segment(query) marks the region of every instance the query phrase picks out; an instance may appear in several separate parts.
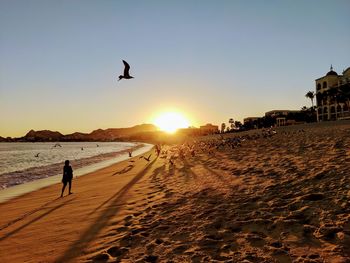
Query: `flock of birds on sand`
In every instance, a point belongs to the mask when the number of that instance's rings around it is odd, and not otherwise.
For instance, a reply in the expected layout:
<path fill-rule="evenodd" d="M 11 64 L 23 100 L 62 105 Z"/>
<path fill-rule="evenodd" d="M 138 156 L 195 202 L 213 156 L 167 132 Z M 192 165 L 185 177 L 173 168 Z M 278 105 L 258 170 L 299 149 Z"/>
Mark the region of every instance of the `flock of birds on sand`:
<path fill-rule="evenodd" d="M 234 149 L 239 147 L 245 142 L 260 139 L 265 139 L 270 138 L 276 135 L 277 131 L 274 129 L 264 129 L 259 133 L 242 135 L 228 138 L 221 135 L 215 137 L 207 140 L 194 141 L 190 143 L 184 143 L 180 145 L 173 146 L 164 148 L 159 154 L 161 159 L 166 159 L 170 165 L 175 165 L 176 159 L 182 160 L 196 156 L 196 154 L 207 153 L 210 155 L 214 155 L 216 151 L 221 150 L 225 150 Z M 150 161 L 151 154 L 148 158 L 141 156 L 139 157 L 149 161 Z M 280 132 L 284 136 L 288 136 L 290 132 Z M 306 131 L 302 129 L 300 130 L 294 132 L 296 133 L 303 133 Z M 160 149 L 160 145 L 157 145 L 155 150 Z"/>
<path fill-rule="evenodd" d="M 178 145 L 165 147 L 160 145 L 155 145 L 156 158 L 158 157 L 165 160 L 172 166 L 176 165 L 176 160 L 184 160 L 188 158 L 194 157 L 198 154 L 204 153 L 208 153 L 210 155 L 215 155 L 215 151 L 224 150 L 228 150 L 237 148 L 241 146 L 245 142 L 252 141 L 260 139 L 265 139 L 270 138 L 276 135 L 277 131 L 272 128 L 267 129 L 262 129 L 260 133 L 248 134 L 232 137 L 225 137 L 222 135 L 217 136 L 213 138 L 183 143 Z M 303 133 L 306 131 L 303 129 L 292 132 L 279 132 L 283 136 L 287 136 L 291 134 L 298 133 Z M 152 153 L 147 157 L 141 155 L 138 159 L 143 159 L 150 163 Z M 134 163 L 136 160 L 129 160 L 129 164 L 130 163 Z M 131 152 L 129 152 L 129 157 L 132 158 Z M 134 165 L 132 164 L 127 167 L 131 167 Z"/>

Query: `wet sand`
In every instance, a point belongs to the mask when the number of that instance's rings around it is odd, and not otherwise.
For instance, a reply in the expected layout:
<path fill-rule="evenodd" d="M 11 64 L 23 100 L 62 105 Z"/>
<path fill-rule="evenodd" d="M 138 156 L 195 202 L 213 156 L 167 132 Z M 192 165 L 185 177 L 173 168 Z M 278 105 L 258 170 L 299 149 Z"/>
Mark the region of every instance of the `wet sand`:
<path fill-rule="evenodd" d="M 0 257 L 3 262 L 350 262 L 350 176 L 349 172 L 350 150 L 350 126 L 349 122 L 297 126 L 277 129 L 275 133 L 268 134 L 256 131 L 221 137 L 216 136 L 197 144 L 167 146 L 157 159 L 154 150 L 149 162 L 136 156 L 133 163 L 126 161 L 73 180 L 73 194 L 59 199 L 61 185 L 57 184 L 25 195 L 0 205 Z"/>

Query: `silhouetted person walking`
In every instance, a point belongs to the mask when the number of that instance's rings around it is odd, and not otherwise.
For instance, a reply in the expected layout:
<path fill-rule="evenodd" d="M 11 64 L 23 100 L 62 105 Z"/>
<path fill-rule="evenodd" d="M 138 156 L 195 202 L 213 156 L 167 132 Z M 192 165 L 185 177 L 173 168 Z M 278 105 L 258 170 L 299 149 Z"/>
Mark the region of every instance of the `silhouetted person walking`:
<path fill-rule="evenodd" d="M 63 169 L 63 176 L 62 181 L 63 185 L 61 195 L 62 198 L 65 188 L 67 184 L 68 182 L 69 184 L 69 194 L 72 194 L 71 190 L 71 186 L 73 177 L 73 172 L 72 168 L 69 164 L 69 160 L 66 160 Z"/>

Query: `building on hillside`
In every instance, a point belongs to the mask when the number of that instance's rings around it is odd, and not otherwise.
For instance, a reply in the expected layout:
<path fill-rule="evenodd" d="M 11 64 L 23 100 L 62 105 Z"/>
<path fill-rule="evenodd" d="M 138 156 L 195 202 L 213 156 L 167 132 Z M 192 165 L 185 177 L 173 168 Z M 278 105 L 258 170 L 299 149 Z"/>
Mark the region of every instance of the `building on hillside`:
<path fill-rule="evenodd" d="M 177 133 L 182 135 L 191 136 L 195 136 L 200 135 L 200 129 L 195 127 L 190 127 L 186 128 L 182 128 L 177 130 Z"/>
<path fill-rule="evenodd" d="M 297 110 L 272 110 L 270 111 L 269 111 L 265 113 L 265 117 L 270 117 L 274 118 L 279 117 L 285 117 L 289 115 L 289 114 L 298 113 L 301 111 Z"/>
<path fill-rule="evenodd" d="M 200 132 L 202 135 L 206 135 L 219 133 L 219 127 L 217 125 L 207 124 L 203 126 L 200 126 Z"/>
<path fill-rule="evenodd" d="M 265 113 L 265 121 L 264 126 L 276 126 L 276 127 L 292 125 L 301 124 L 309 121 L 307 115 L 307 113 L 299 110 L 273 110 Z"/>
<path fill-rule="evenodd" d="M 276 126 L 278 127 L 287 125 L 286 124 L 286 117 L 277 117 L 276 120 Z"/>
<path fill-rule="evenodd" d="M 343 71 L 343 75 L 338 75 L 337 72 L 333 71 L 333 67 L 331 65 L 330 71 L 324 76 L 315 80 L 316 90 L 316 99 L 317 117 L 317 121 L 325 121 L 332 120 L 345 119 L 350 118 L 350 114 L 349 109 L 350 105 L 350 67 Z"/>
<path fill-rule="evenodd" d="M 259 123 L 261 119 L 261 117 L 246 117 L 248 118 L 244 118 L 243 121 L 244 127 L 247 129 L 253 129 L 253 128 L 255 129 L 259 127 Z"/>

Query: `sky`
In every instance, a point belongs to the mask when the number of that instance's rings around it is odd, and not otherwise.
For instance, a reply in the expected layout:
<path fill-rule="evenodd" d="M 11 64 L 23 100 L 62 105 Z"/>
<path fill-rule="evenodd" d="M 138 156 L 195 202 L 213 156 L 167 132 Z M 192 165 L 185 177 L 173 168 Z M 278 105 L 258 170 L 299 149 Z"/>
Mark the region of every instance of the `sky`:
<path fill-rule="evenodd" d="M 242 121 L 244 117 L 263 116 L 266 111 L 277 109 L 299 109 L 304 105 L 311 106 L 311 101 L 305 98 L 306 91 L 315 89 L 315 79 L 324 76 L 329 70 L 331 63 L 339 74 L 350 65 L 350 0 L 265 0 L 211 0 L 128 1 L 52 0 L 0 0 L 0 136 L 20 137 L 26 134 L 30 129 L 39 130 L 48 129 L 67 134 L 77 131 L 88 132 L 100 128 L 127 127 L 143 123 L 150 123 L 160 112 L 177 111 L 185 115 L 193 126 L 211 123 L 219 125 L 231 118 Z M 116 81 L 123 70 L 123 58 L 131 65 L 130 73 L 135 79 Z"/>

